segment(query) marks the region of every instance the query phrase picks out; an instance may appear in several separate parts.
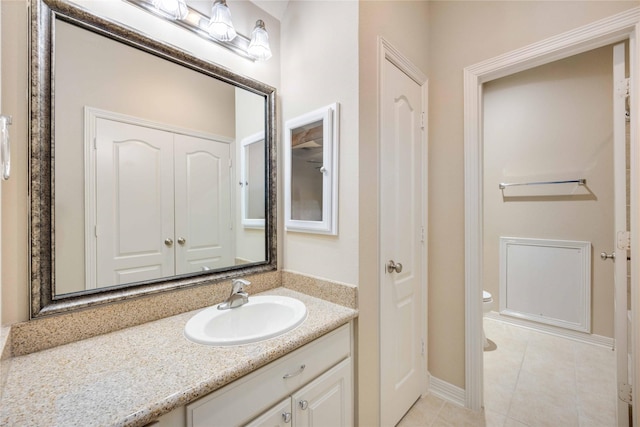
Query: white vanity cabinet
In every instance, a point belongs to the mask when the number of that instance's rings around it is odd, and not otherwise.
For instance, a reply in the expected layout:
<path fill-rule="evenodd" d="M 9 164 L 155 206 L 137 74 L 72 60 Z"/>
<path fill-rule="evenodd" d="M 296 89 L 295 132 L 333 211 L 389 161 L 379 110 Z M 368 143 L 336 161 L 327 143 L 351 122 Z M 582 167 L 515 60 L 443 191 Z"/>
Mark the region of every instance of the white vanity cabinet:
<path fill-rule="evenodd" d="M 353 374 L 351 359 L 351 325 L 347 324 L 242 378 L 188 405 L 187 410 L 187 427 L 234 426 L 244 425 L 259 426 L 319 426 L 336 427 L 353 425 Z"/>
<path fill-rule="evenodd" d="M 277 426 L 286 427 L 290 426 L 303 427 L 309 426 L 344 427 L 353 425 L 353 414 L 351 371 L 351 358 L 348 358 L 291 396 L 270 409 L 248 424 L 247 427 L 272 427 Z"/>

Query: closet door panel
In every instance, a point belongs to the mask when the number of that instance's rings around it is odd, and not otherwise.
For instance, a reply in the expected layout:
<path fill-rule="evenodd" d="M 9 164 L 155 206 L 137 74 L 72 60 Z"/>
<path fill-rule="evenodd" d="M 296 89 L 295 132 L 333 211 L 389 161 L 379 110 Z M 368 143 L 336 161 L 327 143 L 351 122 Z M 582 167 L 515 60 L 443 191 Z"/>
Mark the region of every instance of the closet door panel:
<path fill-rule="evenodd" d="M 176 134 L 174 147 L 175 153 L 175 203 L 176 251 L 176 273 L 181 274 L 219 268 L 234 265 L 234 256 L 232 220 L 231 212 L 232 204 L 230 187 L 231 183 L 230 144 L 208 139 Z"/>
<path fill-rule="evenodd" d="M 173 201 L 173 135 L 167 132 L 107 119 L 98 119 L 96 138 L 96 191 L 97 287 L 103 287 L 154 279 L 174 275 L 174 260 L 173 247 L 165 243 L 165 239 L 172 239 L 174 234 Z"/>

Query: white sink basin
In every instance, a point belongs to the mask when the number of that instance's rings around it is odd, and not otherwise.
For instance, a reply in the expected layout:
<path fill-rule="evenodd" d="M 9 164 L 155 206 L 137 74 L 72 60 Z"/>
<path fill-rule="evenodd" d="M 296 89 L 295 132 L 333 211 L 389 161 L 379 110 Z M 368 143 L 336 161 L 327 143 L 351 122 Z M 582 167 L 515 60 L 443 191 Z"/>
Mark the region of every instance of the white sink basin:
<path fill-rule="evenodd" d="M 228 346 L 252 343 L 272 338 L 294 329 L 306 319 L 307 315 L 306 306 L 300 301 L 294 298 L 282 296 L 249 296 L 249 302 L 242 306 L 235 308 L 223 310 L 218 310 L 217 305 L 205 309 L 193 316 L 187 323 L 185 327 L 185 336 L 190 340 L 202 344 L 217 346 Z"/>

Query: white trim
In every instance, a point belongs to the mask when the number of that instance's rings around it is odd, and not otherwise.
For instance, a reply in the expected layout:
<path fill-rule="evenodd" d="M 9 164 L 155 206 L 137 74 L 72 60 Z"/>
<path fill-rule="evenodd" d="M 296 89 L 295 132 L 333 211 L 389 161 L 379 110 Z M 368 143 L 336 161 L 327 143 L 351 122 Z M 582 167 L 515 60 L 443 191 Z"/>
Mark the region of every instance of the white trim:
<path fill-rule="evenodd" d="M 616 42 L 630 38 L 632 81 L 631 90 L 632 105 L 631 140 L 631 175 L 631 194 L 632 230 L 638 230 L 638 168 L 640 164 L 637 134 L 638 116 L 638 87 L 635 83 L 638 75 L 636 31 L 640 21 L 640 8 L 636 7 L 593 23 L 474 65 L 464 69 L 464 125 L 465 203 L 465 340 L 465 385 L 466 393 L 465 406 L 477 411 L 482 407 L 483 375 L 482 321 L 482 279 L 483 275 L 482 258 L 483 237 L 482 226 L 483 187 L 482 162 L 482 83 Z M 638 277 L 640 261 L 640 252 L 632 250 L 632 313 L 634 326 L 639 324 Z M 640 352 L 640 328 L 636 327 L 633 333 L 635 366 Z M 640 241 L 635 231 L 632 235 L 632 247 L 637 248 Z M 633 414 L 638 424 L 638 407 L 635 398 Z M 636 387 L 640 382 L 640 372 L 634 372 Z"/>
<path fill-rule="evenodd" d="M 583 333 L 551 325 L 547 325 L 540 323 L 523 319 L 506 316 L 504 316 L 497 312 L 493 311 L 484 314 L 485 318 L 521 327 L 556 336 L 584 343 L 613 349 L 614 345 L 614 339 L 612 338 L 594 334 Z"/>
<path fill-rule="evenodd" d="M 426 75 L 396 48 L 384 38 L 379 35 L 377 54 L 377 115 L 378 137 L 376 141 L 377 162 L 377 179 L 376 186 L 380 195 L 381 146 L 382 124 L 381 118 L 382 114 L 381 98 L 383 93 L 382 79 L 385 60 L 390 62 L 420 86 L 422 90 L 423 127 L 422 136 L 423 155 L 421 168 L 422 176 L 423 196 L 422 217 L 423 237 L 421 258 L 422 262 L 421 267 L 422 296 L 421 301 L 422 325 L 421 337 L 424 348 L 424 354 L 422 363 L 423 369 L 423 385 L 422 396 L 429 391 L 432 378 L 427 370 L 428 362 L 428 257 L 428 199 L 427 195 L 428 185 L 428 125 L 427 121 L 428 93 L 428 79 Z M 378 239 L 377 259 L 379 267 L 386 261 L 381 259 L 380 245 L 383 243 Z M 377 228 L 380 232 L 380 214 L 382 207 L 378 196 Z M 383 270 L 379 268 L 378 284 L 378 298 L 382 297 L 380 286 L 382 282 L 381 275 Z M 381 328 L 382 317 L 378 307 L 378 334 Z M 381 409 L 383 402 L 379 402 L 378 409 L 378 419 L 381 420 Z M 380 378 L 383 367 L 379 365 L 378 381 Z M 382 400 L 381 388 L 378 388 L 378 397 Z"/>
<path fill-rule="evenodd" d="M 334 235 L 338 235 L 338 191 L 340 116 L 339 103 L 334 103 L 285 121 L 284 150 L 284 177 L 285 229 L 289 231 L 293 231 Z M 298 220 L 292 218 L 291 182 L 292 178 L 292 145 L 291 134 L 294 129 L 322 120 L 323 124 L 323 164 L 320 170 L 323 174 L 322 195 L 322 219 L 317 221 L 309 220 Z"/>
<path fill-rule="evenodd" d="M 429 393 L 448 402 L 452 403 L 459 406 L 465 406 L 465 390 L 438 378 L 430 375 L 429 384 Z"/>

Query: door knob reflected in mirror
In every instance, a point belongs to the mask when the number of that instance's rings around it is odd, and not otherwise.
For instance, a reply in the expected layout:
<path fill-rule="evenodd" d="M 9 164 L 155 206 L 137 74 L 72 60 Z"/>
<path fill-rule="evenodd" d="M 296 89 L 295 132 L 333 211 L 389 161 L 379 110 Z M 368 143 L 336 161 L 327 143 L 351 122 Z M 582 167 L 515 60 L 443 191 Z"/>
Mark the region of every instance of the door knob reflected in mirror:
<path fill-rule="evenodd" d="M 391 260 L 387 262 L 386 267 L 388 273 L 393 273 L 394 271 L 397 273 L 401 273 L 403 268 L 403 267 L 401 263 L 396 263 L 392 260 Z"/>

